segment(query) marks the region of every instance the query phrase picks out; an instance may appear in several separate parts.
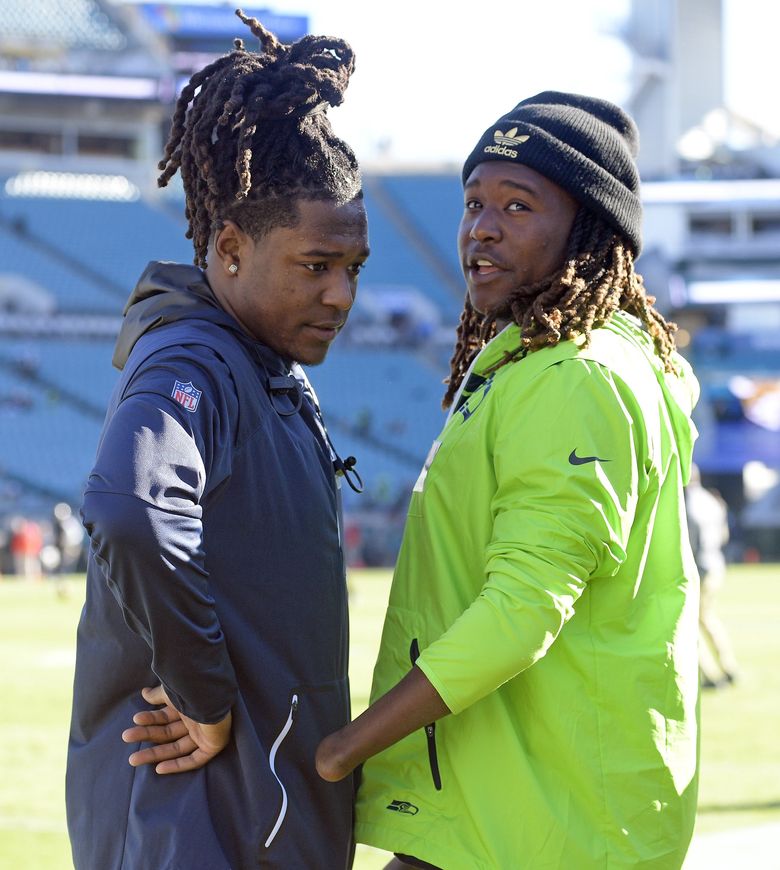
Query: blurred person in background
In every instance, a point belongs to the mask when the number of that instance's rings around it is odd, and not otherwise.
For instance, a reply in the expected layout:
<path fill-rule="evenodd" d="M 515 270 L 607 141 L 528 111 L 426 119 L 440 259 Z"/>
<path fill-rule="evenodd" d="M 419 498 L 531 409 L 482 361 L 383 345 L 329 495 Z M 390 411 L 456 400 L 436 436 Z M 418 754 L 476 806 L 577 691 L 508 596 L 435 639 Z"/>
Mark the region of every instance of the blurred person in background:
<path fill-rule="evenodd" d="M 53 576 L 58 597 L 67 597 L 69 590 L 67 576 L 75 572 L 78 568 L 82 556 L 84 541 L 84 530 L 80 522 L 67 502 L 60 502 L 55 505 L 52 514 L 52 543 L 44 547 L 44 553 L 50 550 L 52 556 L 51 560 L 52 564 L 49 573 Z"/>
<path fill-rule="evenodd" d="M 347 598 L 340 520 L 340 477 L 349 470 L 334 452 L 302 366 L 321 363 L 349 315 L 368 248 L 360 174 L 352 149 L 333 134 L 325 109 L 340 104 L 355 64 L 352 49 L 339 38 L 308 36 L 289 46 L 239 12 L 263 48 L 251 53 L 236 39 L 235 50 L 194 75 L 179 97 L 159 181 L 162 186 L 180 170 L 197 266 L 151 262 L 127 304 L 113 362 L 123 372 L 113 395 L 81 510 L 90 539 L 86 605 L 80 618 L 67 775 L 67 816 L 76 870 L 132 870 L 349 867 L 353 852 L 353 783 L 327 784 L 315 774 L 314 755 L 319 738 L 349 721 Z"/>
<path fill-rule="evenodd" d="M 458 332 L 445 404 L 451 411 L 412 493 L 367 712 L 320 744 L 317 769 L 328 780 L 338 780 L 363 762 L 356 809 L 357 840 L 397 854 L 388 868 L 558 868 L 568 870 L 622 867 L 668 870 L 681 867 L 694 827 L 698 779 L 698 580 L 685 526 L 683 487 L 689 477 L 695 429 L 690 417 L 699 384 L 674 348 L 673 329 L 655 309 L 633 264 L 642 247 L 636 125 L 619 107 L 598 98 L 547 91 L 525 100 L 485 130 L 462 170 L 465 205 L 457 240 L 468 293 Z"/>
<path fill-rule="evenodd" d="M 700 633 L 699 659 L 702 687 L 708 689 L 718 688 L 734 683 L 738 675 L 738 665 L 729 635 L 718 613 L 717 599 L 726 577 L 726 563 L 724 549 L 729 539 L 728 508 L 720 494 L 703 486 L 699 469 L 694 464 L 690 480 L 685 491 L 685 500 L 691 546 L 699 573 L 701 586 L 699 619 Z"/>
<path fill-rule="evenodd" d="M 84 540 L 84 529 L 68 503 L 62 501 L 54 506 L 52 526 L 53 524 L 54 544 L 59 555 L 58 564 L 58 571 L 60 575 L 70 574 L 77 570 L 81 558 Z"/>
<path fill-rule="evenodd" d="M 3 518 L 0 522 L 0 579 L 3 575 L 12 572 L 12 561 L 10 551 L 10 529 Z"/>
<path fill-rule="evenodd" d="M 42 578 L 41 554 L 44 543 L 42 526 L 35 520 L 25 517 L 15 517 L 11 523 L 10 540 L 9 545 L 14 567 L 14 572 L 18 577 L 31 581 L 36 581 Z"/>

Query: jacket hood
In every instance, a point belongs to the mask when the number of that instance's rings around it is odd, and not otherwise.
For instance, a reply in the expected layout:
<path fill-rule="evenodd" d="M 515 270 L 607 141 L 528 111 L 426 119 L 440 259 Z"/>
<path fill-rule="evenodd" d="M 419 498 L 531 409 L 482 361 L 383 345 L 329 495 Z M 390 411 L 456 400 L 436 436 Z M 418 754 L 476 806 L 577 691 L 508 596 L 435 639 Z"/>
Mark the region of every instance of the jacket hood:
<path fill-rule="evenodd" d="M 681 374 L 677 376 L 665 373 L 664 378 L 666 389 L 664 393 L 681 462 L 683 484 L 687 484 L 690 479 L 694 444 L 699 435 L 698 430 L 691 417 L 691 413 L 699 399 L 700 387 L 688 363 L 681 357 L 675 362 Z"/>
<path fill-rule="evenodd" d="M 136 342 L 146 333 L 160 326 L 187 319 L 205 320 L 232 330 L 244 336 L 237 322 L 219 306 L 204 273 L 198 267 L 175 263 L 154 261 L 149 263 L 128 300 L 123 312 L 124 317 L 115 347 L 112 362 L 117 369 L 122 370 Z"/>
<path fill-rule="evenodd" d="M 676 353 L 672 356 L 676 373 L 667 373 L 655 351 L 651 340 L 636 318 L 623 312 L 616 312 L 606 326 L 612 331 L 627 338 L 642 349 L 650 362 L 663 395 L 680 461 L 683 483 L 687 484 L 690 477 L 694 442 L 698 436 L 698 431 L 691 417 L 692 411 L 699 399 L 700 387 L 691 367 L 683 357 Z"/>

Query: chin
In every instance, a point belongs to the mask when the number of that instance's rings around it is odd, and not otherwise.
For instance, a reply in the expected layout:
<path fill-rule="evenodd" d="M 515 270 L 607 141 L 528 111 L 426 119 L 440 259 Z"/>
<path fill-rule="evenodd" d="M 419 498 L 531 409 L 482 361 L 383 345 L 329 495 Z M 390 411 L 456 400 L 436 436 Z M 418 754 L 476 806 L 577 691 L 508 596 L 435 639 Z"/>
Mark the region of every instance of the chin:
<path fill-rule="evenodd" d="M 490 307 L 488 298 L 486 298 L 486 294 L 483 294 L 478 291 L 469 290 L 469 300 L 473 309 L 480 315 L 484 315 Z"/>
<path fill-rule="evenodd" d="M 511 291 L 501 292 L 492 292 L 476 289 L 478 290 L 469 290 L 469 299 L 474 310 L 478 313 L 483 316 L 500 307 L 504 304 Z"/>
<path fill-rule="evenodd" d="M 305 351 L 297 354 L 293 354 L 293 358 L 302 366 L 315 366 L 323 363 L 330 349 L 330 345 L 322 349 Z"/>

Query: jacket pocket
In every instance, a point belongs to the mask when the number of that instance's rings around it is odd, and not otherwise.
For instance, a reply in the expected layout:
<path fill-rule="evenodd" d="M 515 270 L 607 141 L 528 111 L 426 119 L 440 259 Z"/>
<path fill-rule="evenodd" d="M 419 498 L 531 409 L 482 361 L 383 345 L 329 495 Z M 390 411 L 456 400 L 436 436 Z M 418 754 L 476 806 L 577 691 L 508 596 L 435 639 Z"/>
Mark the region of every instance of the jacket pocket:
<path fill-rule="evenodd" d="M 442 789 L 442 784 L 436 744 L 436 723 L 431 723 L 424 726 L 424 731 L 426 736 L 428 756 L 432 779 L 435 787 L 438 792 Z M 410 647 L 410 659 L 413 667 L 420 653 L 418 639 L 413 637 Z"/>
<path fill-rule="evenodd" d="M 279 812 L 270 832 L 264 843 L 265 848 L 269 848 L 282 826 L 288 810 L 288 794 L 284 784 L 277 771 L 276 761 L 280 748 L 292 729 L 298 706 L 298 694 L 293 694 L 291 698 L 288 716 L 273 744 L 269 756 L 269 767 L 281 791 L 281 804 Z"/>
<path fill-rule="evenodd" d="M 351 775 L 338 783 L 328 783 L 317 776 L 315 764 L 316 749 L 322 738 L 347 724 L 350 718 L 348 681 L 345 676 L 325 683 L 298 684 L 289 688 L 286 719 L 275 730 L 276 736 L 268 753 L 268 764 L 276 789 L 277 802 L 267 817 L 272 819 L 260 840 L 261 866 L 277 868 L 322 866 L 323 855 L 329 856 L 330 866 L 346 867 L 353 847 L 353 808 L 354 784 Z"/>

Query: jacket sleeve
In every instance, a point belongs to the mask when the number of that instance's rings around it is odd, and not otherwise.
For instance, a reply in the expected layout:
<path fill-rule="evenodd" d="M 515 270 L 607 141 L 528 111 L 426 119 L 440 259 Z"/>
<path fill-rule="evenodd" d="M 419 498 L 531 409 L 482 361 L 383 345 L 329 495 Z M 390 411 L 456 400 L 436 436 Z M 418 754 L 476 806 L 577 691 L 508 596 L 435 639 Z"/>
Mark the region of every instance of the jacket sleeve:
<path fill-rule="evenodd" d="M 485 582 L 478 597 L 445 634 L 425 649 L 417 662 L 452 712 L 459 712 L 542 658 L 573 614 L 576 604 L 590 580 L 612 577 L 626 557 L 627 544 L 644 472 L 642 453 L 645 436 L 639 414 L 609 371 L 588 360 L 565 360 L 539 373 L 532 388 L 517 396 L 502 396 L 492 456 L 497 488 L 491 504 L 493 532 L 485 554 Z"/>
<path fill-rule="evenodd" d="M 205 724 L 221 720 L 231 708 L 236 697 L 236 681 L 210 590 L 202 528 L 203 502 L 229 473 L 232 444 L 231 423 L 237 417 L 237 403 L 227 368 L 215 357 L 206 365 L 184 355 L 168 358 L 160 351 L 149 366 L 135 376 L 106 427 L 85 492 L 82 515 L 91 540 L 92 553 L 131 630 L 141 636 L 151 648 L 151 668 L 165 688 L 173 704 L 184 714 Z M 195 410 L 188 410 L 172 396 L 176 382 L 191 382 L 200 392 Z"/>

